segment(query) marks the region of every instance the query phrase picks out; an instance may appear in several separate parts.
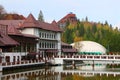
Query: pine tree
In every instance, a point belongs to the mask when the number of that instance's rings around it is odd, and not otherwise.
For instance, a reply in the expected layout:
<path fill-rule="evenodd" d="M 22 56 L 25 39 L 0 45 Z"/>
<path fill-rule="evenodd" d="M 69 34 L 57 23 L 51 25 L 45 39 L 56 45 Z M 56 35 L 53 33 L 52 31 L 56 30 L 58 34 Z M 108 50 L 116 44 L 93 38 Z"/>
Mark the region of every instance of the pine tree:
<path fill-rule="evenodd" d="M 40 21 L 44 22 L 44 17 L 42 11 L 40 9 L 40 12 L 38 16 L 38 21 Z"/>

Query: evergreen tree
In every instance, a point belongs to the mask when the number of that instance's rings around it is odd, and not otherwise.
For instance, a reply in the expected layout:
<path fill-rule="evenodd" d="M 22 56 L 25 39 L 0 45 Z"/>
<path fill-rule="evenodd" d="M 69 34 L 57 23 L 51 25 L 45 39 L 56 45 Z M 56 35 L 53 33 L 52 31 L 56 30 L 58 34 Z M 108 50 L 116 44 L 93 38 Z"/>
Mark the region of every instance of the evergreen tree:
<path fill-rule="evenodd" d="M 93 24 L 92 29 L 92 31 L 95 35 L 96 30 L 97 32 L 96 24 Z"/>
<path fill-rule="evenodd" d="M 88 17 L 86 15 L 85 21 L 88 22 Z"/>
<path fill-rule="evenodd" d="M 44 22 L 44 17 L 42 11 L 40 10 L 38 17 L 38 21 L 40 21 Z"/>
<path fill-rule="evenodd" d="M 79 34 L 80 38 L 82 36 L 84 36 L 84 25 L 82 23 L 79 27 Z"/>
<path fill-rule="evenodd" d="M 120 31 L 117 26 L 114 30 L 114 27 L 113 29 L 111 24 L 110 26 L 107 21 L 104 24 L 99 22 L 97 23 L 86 22 L 87 20 L 86 18 L 86 21 L 80 21 L 79 23 L 79 21 L 75 24 L 77 25 L 69 24 L 68 23 L 68 27 L 67 25 L 64 32 L 62 35 L 62 40 L 63 40 L 67 43 L 72 43 L 78 41 L 85 40 L 89 40 L 94 41 L 99 43 L 105 47 L 106 47 L 107 50 L 111 52 L 119 52 L 120 50 Z"/>

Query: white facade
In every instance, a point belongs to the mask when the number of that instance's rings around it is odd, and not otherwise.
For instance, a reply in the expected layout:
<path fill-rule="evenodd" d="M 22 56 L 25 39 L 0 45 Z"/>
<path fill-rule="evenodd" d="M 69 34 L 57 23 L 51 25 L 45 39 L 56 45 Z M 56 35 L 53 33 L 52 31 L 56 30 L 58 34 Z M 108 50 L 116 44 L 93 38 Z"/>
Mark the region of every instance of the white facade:
<path fill-rule="evenodd" d="M 26 28 L 21 31 L 21 32 L 25 34 L 31 34 L 36 36 L 39 37 L 39 41 L 37 45 L 36 44 L 37 48 L 37 51 L 39 51 L 39 49 L 44 49 L 42 50 L 47 49 L 57 49 L 58 50 L 58 54 L 61 54 L 61 33 L 59 32 L 50 31 L 36 28 Z"/>

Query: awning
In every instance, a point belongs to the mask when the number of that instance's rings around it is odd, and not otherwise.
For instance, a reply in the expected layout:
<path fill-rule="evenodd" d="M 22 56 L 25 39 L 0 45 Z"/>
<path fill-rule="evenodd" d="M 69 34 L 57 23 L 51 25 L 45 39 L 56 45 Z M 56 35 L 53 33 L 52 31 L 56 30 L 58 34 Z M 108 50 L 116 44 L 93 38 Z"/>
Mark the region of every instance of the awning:
<path fill-rule="evenodd" d="M 39 54 L 35 52 L 31 52 L 26 55 L 35 55 Z"/>
<path fill-rule="evenodd" d="M 8 36 L 3 34 L 0 34 L 0 46 L 11 46 L 18 45 L 20 44 Z"/>
<path fill-rule="evenodd" d="M 49 49 L 51 50 L 46 50 L 46 52 L 55 53 L 59 52 L 58 51 L 57 49 Z"/>
<path fill-rule="evenodd" d="M 75 49 L 62 49 L 62 52 L 77 52 L 77 50 Z"/>

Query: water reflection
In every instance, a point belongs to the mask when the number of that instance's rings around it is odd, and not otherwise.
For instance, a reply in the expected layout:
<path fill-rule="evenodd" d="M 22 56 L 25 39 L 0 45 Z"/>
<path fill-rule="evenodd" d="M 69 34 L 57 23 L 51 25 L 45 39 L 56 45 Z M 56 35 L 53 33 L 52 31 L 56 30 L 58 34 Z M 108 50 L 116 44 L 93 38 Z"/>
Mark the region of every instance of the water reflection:
<path fill-rule="evenodd" d="M 75 69 L 73 69 L 71 65 L 67 66 L 69 65 L 62 66 L 52 67 L 42 68 L 44 69 L 31 70 L 22 72 L 14 73 L 6 74 L 2 74 L 2 73 L 1 71 L 0 76 L 1 80 L 70 80 L 68 79 L 75 80 L 73 79 L 78 78 L 78 80 L 90 80 L 88 79 L 95 80 L 109 80 L 107 79 L 111 80 L 108 78 L 112 78 L 112 80 L 119 80 L 120 78 L 119 79 L 120 73 L 120 68 L 114 68 L 114 69 L 110 67 L 108 69 L 105 64 L 95 64 L 94 67 L 94 71 L 93 69 L 93 65 L 89 64 L 85 64 L 83 65 L 77 65 Z"/>

